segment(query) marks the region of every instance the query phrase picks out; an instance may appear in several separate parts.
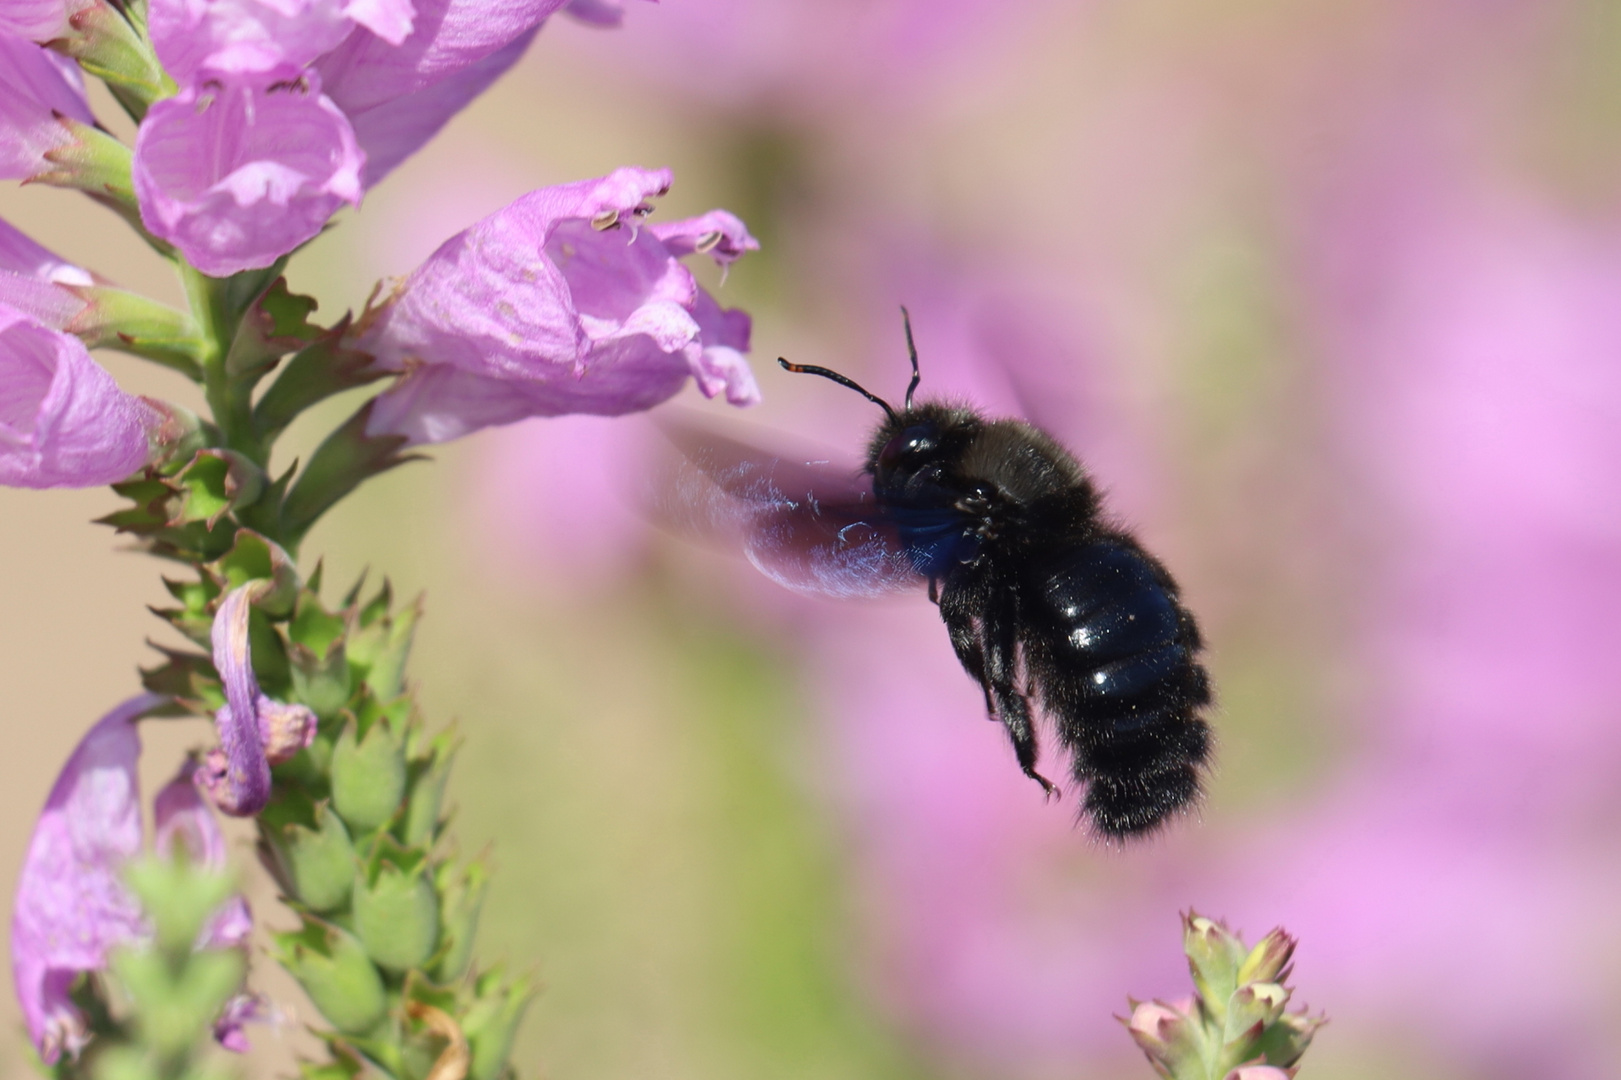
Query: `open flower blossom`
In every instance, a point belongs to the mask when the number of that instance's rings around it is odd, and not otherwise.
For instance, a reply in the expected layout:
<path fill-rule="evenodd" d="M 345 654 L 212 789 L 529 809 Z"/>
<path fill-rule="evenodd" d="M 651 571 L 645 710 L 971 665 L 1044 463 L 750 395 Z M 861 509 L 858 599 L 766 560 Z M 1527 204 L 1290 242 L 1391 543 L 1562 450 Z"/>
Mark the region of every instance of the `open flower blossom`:
<path fill-rule="evenodd" d="M 269 766 L 287 760 L 314 740 L 317 724 L 314 714 L 305 706 L 277 703 L 261 693 L 250 662 L 249 625 L 252 599 L 267 582 L 261 579 L 235 588 L 222 599 L 211 631 L 214 660 L 223 682 L 228 703 L 215 714 L 220 747 L 209 752 L 197 781 L 221 811 L 236 817 L 256 814 L 268 801 L 271 782 Z"/>
<path fill-rule="evenodd" d="M 124 702 L 93 726 L 67 761 L 36 824 L 21 874 L 13 916 L 12 949 L 14 982 L 30 1037 L 46 1065 L 55 1063 L 63 1050 L 75 1057 L 85 1041 L 84 1020 L 68 997 L 77 974 L 105 968 L 111 948 L 140 937 L 145 931 L 139 906 L 118 878 L 123 864 L 141 850 L 142 830 L 136 767 L 141 745 L 133 722 L 163 699 L 144 694 Z"/>
<path fill-rule="evenodd" d="M 175 245 L 194 266 L 215 277 L 268 265 L 315 236 L 343 203 L 358 204 L 363 191 L 416 150 L 519 59 L 543 22 L 564 0 L 514 0 L 496 6 L 476 0 L 154 0 L 148 12 L 153 47 L 182 92 L 155 104 L 141 124 L 131 165 L 143 222 L 153 234 Z"/>
<path fill-rule="evenodd" d="M 139 904 L 121 880 L 125 864 L 141 852 L 143 830 L 137 771 L 141 746 L 135 722 L 166 699 L 146 693 L 123 702 L 90 729 L 63 767 L 34 829 L 19 882 L 12 927 L 13 978 L 30 1038 L 46 1065 L 54 1064 L 64 1051 L 75 1057 L 87 1039 L 85 1020 L 68 995 L 78 974 L 105 969 L 114 948 L 144 941 L 151 935 Z M 173 854 L 178 844 L 195 863 L 215 870 L 225 866 L 225 840 L 211 809 L 200 798 L 193 782 L 194 762 L 188 761 L 154 799 L 155 845 L 158 854 Z M 243 946 L 251 929 L 251 915 L 244 899 L 235 895 L 219 908 L 200 934 L 198 949 Z M 251 1014 L 242 1008 L 225 1032 L 241 1043 L 240 1022 Z"/>
<path fill-rule="evenodd" d="M 365 320 L 357 345 L 405 377 L 377 399 L 368 432 L 406 436 L 412 443 L 439 443 L 484 427 L 531 417 L 579 413 L 617 415 L 646 409 L 673 396 L 692 375 L 706 397 L 724 393 L 732 405 L 753 405 L 760 395 L 743 355 L 749 344 L 750 319 L 741 311 L 721 309 L 678 259 L 702 251 L 724 266 L 758 245 L 737 218 L 722 210 L 662 225 L 644 225 L 651 199 L 669 188 L 671 172 L 626 167 L 602 178 L 534 191 L 447 241 Z"/>
<path fill-rule="evenodd" d="M 164 413 L 144 400 L 121 390 L 109 374 L 95 362 L 79 339 L 0 301 L 0 485 L 34 488 L 97 486 L 125 479 L 148 462 L 164 428 Z"/>
<path fill-rule="evenodd" d="M 29 40 L 0 32 L 0 179 L 28 179 L 50 168 L 44 154 L 71 143 L 72 137 L 57 117 L 64 116 L 89 124 L 95 123 L 85 97 L 83 78 L 76 63 Z"/>
<path fill-rule="evenodd" d="M 312 75 L 279 83 L 210 82 L 154 104 L 138 131 L 132 173 L 143 222 L 153 234 L 176 245 L 199 270 L 217 277 L 268 265 L 317 234 L 343 203 L 359 205 L 364 158 L 344 115 L 320 90 L 319 79 Z"/>

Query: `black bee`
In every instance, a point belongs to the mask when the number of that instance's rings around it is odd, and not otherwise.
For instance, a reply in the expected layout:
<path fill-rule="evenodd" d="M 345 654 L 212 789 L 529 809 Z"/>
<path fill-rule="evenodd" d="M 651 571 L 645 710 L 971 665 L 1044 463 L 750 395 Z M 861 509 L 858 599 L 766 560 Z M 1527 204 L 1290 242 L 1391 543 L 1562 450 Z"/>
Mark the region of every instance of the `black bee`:
<path fill-rule="evenodd" d="M 962 666 L 982 686 L 988 711 L 1005 726 L 1022 770 L 1052 796 L 1058 789 L 1040 773 L 1032 701 L 1046 714 L 1072 759 L 1071 774 L 1085 789 L 1082 811 L 1105 837 L 1126 838 L 1149 832 L 1200 797 L 1200 773 L 1210 754 L 1210 729 L 1199 713 L 1212 702 L 1209 679 L 1198 659 L 1202 638 L 1168 571 L 1127 532 L 1102 519 L 1099 496 L 1078 461 L 1049 435 L 1022 420 L 986 418 L 970 408 L 912 400 L 921 378 L 908 316 L 905 328 L 913 375 L 900 411 L 837 371 L 778 360 L 787 371 L 819 375 L 856 391 L 882 408 L 886 417 L 869 442 L 864 470 L 872 489 L 831 496 L 824 482 L 777 461 L 764 467 L 744 453 L 717 451 L 714 444 L 692 455 L 714 483 L 758 508 L 750 521 L 749 557 L 772 577 L 795 588 L 844 595 L 879 591 L 925 577 Z"/>

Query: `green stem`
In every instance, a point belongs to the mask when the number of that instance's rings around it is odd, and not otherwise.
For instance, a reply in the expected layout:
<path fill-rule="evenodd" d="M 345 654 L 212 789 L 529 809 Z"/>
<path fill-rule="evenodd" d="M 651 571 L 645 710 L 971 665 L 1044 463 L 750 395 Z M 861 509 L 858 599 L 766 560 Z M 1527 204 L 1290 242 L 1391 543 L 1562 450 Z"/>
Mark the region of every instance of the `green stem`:
<path fill-rule="evenodd" d="M 224 447 L 243 454 L 262 467 L 268 465 L 268 448 L 255 435 L 252 413 L 253 380 L 237 378 L 226 364 L 244 312 L 257 294 L 262 275 L 259 271 L 230 278 L 215 278 L 202 273 L 182 260 L 178 261 L 183 282 L 203 343 L 200 353 L 205 398 Z"/>

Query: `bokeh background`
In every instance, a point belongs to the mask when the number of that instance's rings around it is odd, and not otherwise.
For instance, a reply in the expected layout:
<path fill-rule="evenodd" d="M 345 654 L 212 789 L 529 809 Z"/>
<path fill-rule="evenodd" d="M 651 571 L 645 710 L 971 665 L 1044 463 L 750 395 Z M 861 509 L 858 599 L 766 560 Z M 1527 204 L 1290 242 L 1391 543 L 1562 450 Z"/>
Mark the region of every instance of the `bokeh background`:
<path fill-rule="evenodd" d="M 774 356 L 835 366 L 894 398 L 906 384 L 898 305 L 912 308 L 927 390 L 1037 420 L 1084 456 L 1122 519 L 1174 568 L 1206 629 L 1219 693 L 1219 758 L 1201 816 L 1124 852 L 1090 842 L 1018 772 L 924 597 L 838 605 L 783 594 L 739 560 L 659 533 L 633 506 L 665 450 L 643 420 L 544 419 L 476 436 L 375 482 L 329 517 L 304 548 L 340 583 L 369 567 L 428 600 L 412 671 L 428 716 L 466 735 L 454 785 L 461 845 L 498 856 L 479 955 L 539 971 L 545 985 L 514 1055 L 522 1076 L 558 1080 L 784 1078 L 1071 1080 L 1151 1075 L 1114 1017 L 1137 999 L 1187 993 L 1176 913 L 1192 907 L 1256 936 L 1280 922 L 1300 937 L 1296 998 L 1333 1017 L 1305 1062 L 1310 1077 L 1602 1079 L 1621 1075 L 1621 464 L 1621 8 L 1605 0 L 671 0 L 633 3 L 619 31 L 554 20 L 519 67 L 292 264 L 290 281 L 332 313 L 359 306 L 378 277 L 405 273 L 447 236 L 531 188 L 637 164 L 676 168 L 661 219 L 723 206 L 742 215 L 765 246 L 711 286 L 755 316 L 755 365 L 767 402 L 745 419 L 691 395 L 677 406 L 854 451 L 877 412 L 851 393 L 775 370 Z M 89 722 L 132 690 L 162 570 L 87 521 L 112 508 L 108 492 L 0 492 L 0 670 L 8 715 L 0 785 L 0 874 L 9 882 L 56 769 Z M 103 211 L 63 191 L 0 191 L 0 214 L 64 255 L 124 283 L 178 300 L 171 274 Z M 287 1075 L 309 1010 L 263 957 L 255 965 L 289 1019 L 258 1035 L 251 1076 Z M 149 783 L 160 781 L 205 725 L 149 725 Z M 186 398 L 167 373 L 107 357 L 126 388 Z M 0 1008 L 5 1074 L 28 1072 L 10 998 Z M 279 918 L 240 831 L 237 850 L 262 916 Z M 291 434 L 296 450 L 354 406 L 342 401 Z"/>

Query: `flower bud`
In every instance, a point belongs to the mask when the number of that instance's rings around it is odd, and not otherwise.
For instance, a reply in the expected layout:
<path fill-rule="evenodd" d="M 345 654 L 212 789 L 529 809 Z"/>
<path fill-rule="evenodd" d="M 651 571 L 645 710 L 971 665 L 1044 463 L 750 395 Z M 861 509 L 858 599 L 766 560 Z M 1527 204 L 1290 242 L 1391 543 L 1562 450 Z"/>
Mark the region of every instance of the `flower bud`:
<path fill-rule="evenodd" d="M 278 824 L 264 823 L 271 835 L 278 868 L 288 890 L 295 898 L 316 912 L 333 911 L 348 901 L 354 881 L 357 859 L 347 829 L 326 801 L 313 804 L 312 826 L 297 822 Z"/>
<path fill-rule="evenodd" d="M 436 873 L 436 885 L 441 896 L 441 953 L 432 969 L 432 975 L 439 983 L 449 983 L 463 974 L 471 961 L 473 943 L 488 882 L 488 869 L 482 861 L 475 861 L 458 873 L 450 863 L 441 864 Z"/>
<path fill-rule="evenodd" d="M 526 1008 L 537 992 L 528 978 L 520 978 L 507 985 L 500 969 L 495 969 L 481 976 L 476 987 L 476 1000 L 468 1010 L 463 1023 L 463 1030 L 472 1048 L 472 1063 L 468 1073 L 468 1080 L 498 1080 L 503 1075 L 517 1026 Z"/>
<path fill-rule="evenodd" d="M 427 853 L 402 849 L 392 839 L 384 837 L 354 885 L 352 904 L 354 929 L 374 962 L 388 971 L 403 972 L 423 965 L 432 954 L 438 939 L 440 917 L 438 895 L 428 877 Z"/>
<path fill-rule="evenodd" d="M 1129 1033 L 1159 1072 L 1166 1076 L 1176 1076 L 1184 1063 L 1198 1060 L 1200 1056 L 1200 1033 L 1197 1018 L 1191 1014 L 1195 1006 L 1190 1000 L 1173 1004 L 1150 1002 L 1135 1004 L 1131 1018 L 1126 1023 Z"/>
<path fill-rule="evenodd" d="M 1297 942 L 1280 928 L 1266 935 L 1248 954 L 1239 968 L 1236 978 L 1240 984 L 1254 982 L 1283 982 L 1289 974 L 1289 964 Z"/>
<path fill-rule="evenodd" d="M 1218 1023 L 1224 1022 L 1226 1004 L 1238 985 L 1237 972 L 1247 953 L 1241 941 L 1220 923 L 1190 912 L 1184 917 L 1184 946 L 1196 990 L 1201 1001 Z"/>
<path fill-rule="evenodd" d="M 363 736 L 356 735 L 361 722 L 351 719 L 340 735 L 334 748 L 331 769 L 332 803 L 348 825 L 357 832 L 367 832 L 385 825 L 398 811 L 405 789 L 407 770 L 402 745 L 385 718 L 379 717 L 372 720 Z"/>
<path fill-rule="evenodd" d="M 396 612 L 385 611 L 374 614 L 369 610 L 361 612 L 359 627 L 350 640 L 350 658 L 365 674 L 365 679 L 379 701 L 389 702 L 404 690 L 404 669 L 414 637 L 414 632 L 422 613 L 422 603 L 420 596 Z"/>
<path fill-rule="evenodd" d="M 409 845 L 431 845 L 439 826 L 441 806 L 452 763 L 459 744 L 449 731 L 441 733 L 430 742 L 426 756 L 415 758 L 409 762 L 409 785 L 404 819 L 399 830 L 402 840 Z"/>
<path fill-rule="evenodd" d="M 377 970 L 356 938 L 340 928 L 305 914 L 301 930 L 273 935 L 273 948 L 278 960 L 299 982 L 324 1017 L 340 1032 L 353 1035 L 364 1034 L 384 1018 L 387 1007 L 385 988 Z"/>

